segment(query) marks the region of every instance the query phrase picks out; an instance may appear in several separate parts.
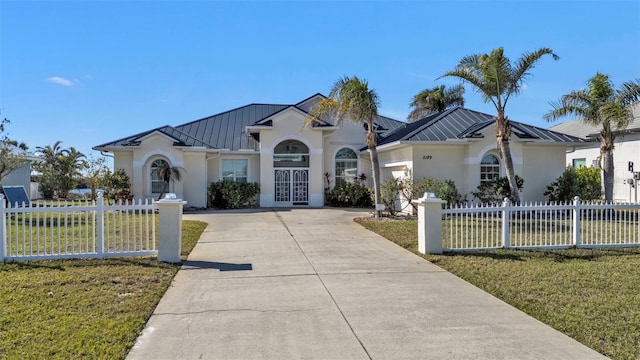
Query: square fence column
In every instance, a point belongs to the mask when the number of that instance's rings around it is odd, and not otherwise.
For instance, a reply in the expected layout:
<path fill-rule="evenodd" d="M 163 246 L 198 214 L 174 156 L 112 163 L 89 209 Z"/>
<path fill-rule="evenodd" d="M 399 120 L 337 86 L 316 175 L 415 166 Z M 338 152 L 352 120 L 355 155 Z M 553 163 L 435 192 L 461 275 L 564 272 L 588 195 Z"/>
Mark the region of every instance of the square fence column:
<path fill-rule="evenodd" d="M 183 207 L 187 202 L 180 199 L 163 199 L 156 202 L 159 210 L 159 227 L 158 260 L 163 262 L 174 263 L 182 262 L 180 257 L 181 251 L 182 215 Z"/>
<path fill-rule="evenodd" d="M 443 249 L 442 244 L 442 204 L 447 202 L 435 197 L 434 193 L 425 193 L 423 197 L 411 202 L 418 206 L 418 249 L 421 254 L 442 254 Z"/>

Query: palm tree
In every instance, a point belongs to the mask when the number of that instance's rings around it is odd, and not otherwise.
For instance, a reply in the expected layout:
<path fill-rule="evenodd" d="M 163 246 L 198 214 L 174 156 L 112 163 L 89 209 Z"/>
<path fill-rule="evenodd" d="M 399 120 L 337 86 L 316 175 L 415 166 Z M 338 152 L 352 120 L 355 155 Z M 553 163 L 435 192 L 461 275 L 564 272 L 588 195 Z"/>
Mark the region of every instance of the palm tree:
<path fill-rule="evenodd" d="M 464 106 L 464 100 L 463 95 L 465 90 L 462 85 L 456 85 L 447 89 L 444 84 L 440 86 L 430 89 L 426 89 L 415 95 L 410 105 L 413 109 L 407 118 L 409 122 L 416 121 L 430 114 L 443 111 L 453 106 Z"/>
<path fill-rule="evenodd" d="M 61 150 L 56 163 L 56 168 L 59 172 L 58 187 L 59 193 L 59 197 L 66 198 L 70 190 L 75 186 L 75 182 L 77 178 L 81 177 L 81 172 L 86 166 L 86 156 L 74 147 L 67 149 Z"/>
<path fill-rule="evenodd" d="M 168 162 L 164 161 L 154 170 L 158 172 L 157 173 L 159 178 L 163 180 L 163 187 L 161 192 L 158 198 L 158 200 L 162 199 L 167 190 L 169 183 L 175 181 L 180 181 L 182 177 L 182 168 L 178 167 L 172 167 Z"/>
<path fill-rule="evenodd" d="M 64 149 L 60 146 L 63 141 L 57 141 L 52 145 L 47 145 L 43 147 L 36 147 L 36 153 L 41 155 L 42 159 L 43 165 L 49 165 L 56 166 L 58 161 L 60 157 L 64 156 Z"/>
<path fill-rule="evenodd" d="M 633 115 L 629 106 L 640 99 L 640 79 L 623 83 L 620 89 L 616 89 L 607 75 L 598 73 L 587 81 L 587 89 L 578 90 L 562 96 L 559 101 L 551 104 L 553 109 L 543 117 L 549 122 L 565 116 L 572 115 L 579 116 L 585 124 L 601 127 L 598 139 L 600 143 L 600 158 L 603 170 L 605 201 L 610 203 L 613 199 L 614 169 L 613 154 L 615 138 L 624 133 L 626 128 L 633 119 Z"/>
<path fill-rule="evenodd" d="M 520 201 L 509 142 L 511 131 L 510 121 L 505 115 L 505 108 L 511 96 L 519 94 L 531 70 L 539 59 L 546 55 L 551 55 L 556 61 L 559 57 L 549 48 L 541 48 L 533 52 L 524 53 L 514 64 L 504 55 L 502 46 L 494 50 L 489 54 L 481 54 L 469 55 L 462 58 L 454 70 L 445 73 L 442 77 L 449 76 L 457 77 L 463 81 L 469 83 L 482 93 L 483 101 L 492 103 L 496 109 L 497 113 L 495 124 L 498 149 L 500 156 L 504 163 L 512 197 L 516 203 Z"/>
<path fill-rule="evenodd" d="M 334 119 L 335 125 L 339 125 L 344 119 L 357 123 L 365 123 L 367 130 L 365 139 L 371 159 L 373 175 L 374 197 L 376 205 L 380 203 L 380 182 L 379 165 L 377 149 L 377 135 L 374 128 L 374 121 L 379 117 L 378 112 L 379 98 L 375 90 L 370 89 L 366 80 L 362 80 L 355 76 L 351 77 L 346 76 L 337 80 L 334 84 L 329 94 L 328 98 L 321 100 L 311 111 L 304 126 L 311 126 L 319 119 L 330 117 Z M 376 209 L 375 214 L 376 219 L 380 216 L 380 211 Z"/>

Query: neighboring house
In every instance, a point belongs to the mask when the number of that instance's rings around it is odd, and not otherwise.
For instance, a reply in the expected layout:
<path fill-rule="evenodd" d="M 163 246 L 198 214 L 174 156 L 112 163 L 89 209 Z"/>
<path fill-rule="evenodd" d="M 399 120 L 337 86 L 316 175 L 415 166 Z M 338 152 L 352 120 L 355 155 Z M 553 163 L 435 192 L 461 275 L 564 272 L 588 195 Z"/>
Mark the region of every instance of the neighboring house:
<path fill-rule="evenodd" d="M 260 183 L 260 207 L 324 206 L 325 173 L 330 173 L 330 188 L 343 181 L 355 181 L 359 174 L 366 174 L 370 186 L 371 165 L 364 141 L 365 129 L 363 125 L 344 121 L 338 128 L 331 122 L 319 122 L 312 128 L 302 128 L 308 112 L 324 96 L 317 94 L 294 105 L 252 104 L 178 126 L 164 126 L 96 146 L 94 150 L 114 153 L 114 169 L 124 169 L 132 180 L 132 190 L 136 198 L 158 197 L 163 184 L 153 170 L 164 162 L 183 169 L 183 180 L 170 185 L 170 190 L 194 207 L 206 207 L 207 183 L 225 179 L 242 182 L 249 181 Z M 493 116 L 461 108 L 455 108 L 410 124 L 380 116 L 376 121 L 376 130 L 379 135 L 379 150 L 382 181 L 401 176 L 413 176 L 418 182 L 425 176 L 454 180 L 462 195 L 474 190 L 482 181 L 504 175 L 504 169 L 497 155 Z M 544 200 L 543 193 L 547 185 L 561 174 L 565 167 L 566 148 L 582 144 L 582 139 L 512 121 L 514 134 L 511 143 L 516 173 L 526 179 L 522 198 L 528 201 Z"/>
<path fill-rule="evenodd" d="M 35 155 L 31 154 L 27 154 L 25 157 L 25 162 L 19 167 L 15 169 L 4 177 L 1 182 L 0 186 L 23 186 L 27 194 L 31 194 L 31 184 L 32 162 L 39 160 Z M 35 197 L 31 196 L 30 199 L 35 199 Z"/>
<path fill-rule="evenodd" d="M 627 128 L 626 133 L 617 137 L 614 150 L 614 189 L 613 196 L 615 202 L 638 202 L 640 198 L 637 192 L 637 186 L 632 186 L 629 182 L 639 185 L 633 173 L 629 171 L 629 161 L 634 163 L 634 172 L 640 172 L 640 102 L 632 106 L 634 118 Z M 587 139 L 586 143 L 568 150 L 566 154 L 566 165 L 575 167 L 584 166 L 600 167 L 600 144 L 597 139 L 601 128 L 584 124 L 581 120 L 577 119 L 552 126 L 550 130 L 556 131 Z"/>

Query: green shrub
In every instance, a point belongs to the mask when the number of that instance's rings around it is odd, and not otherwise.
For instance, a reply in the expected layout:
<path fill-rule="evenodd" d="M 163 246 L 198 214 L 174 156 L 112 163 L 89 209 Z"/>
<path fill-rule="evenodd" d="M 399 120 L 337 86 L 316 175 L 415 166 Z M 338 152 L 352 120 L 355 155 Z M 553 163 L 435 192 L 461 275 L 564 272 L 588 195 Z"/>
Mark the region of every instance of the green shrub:
<path fill-rule="evenodd" d="M 363 185 L 356 183 L 351 183 L 347 182 L 335 186 L 329 195 L 329 201 L 332 206 L 341 207 L 362 207 L 364 208 L 373 207 L 373 200 L 371 191 Z"/>
<path fill-rule="evenodd" d="M 509 200 L 514 201 L 511 196 L 511 189 L 507 177 L 499 177 L 490 181 L 482 183 L 477 187 L 477 190 L 471 194 L 482 203 L 501 203 L 506 196 Z M 523 178 L 516 174 L 516 181 L 519 192 L 523 188 L 524 180 Z"/>
<path fill-rule="evenodd" d="M 453 180 L 447 180 L 443 181 L 435 178 L 429 177 L 424 178 L 420 184 L 415 184 L 409 177 L 387 180 L 381 186 L 381 194 L 382 200 L 390 214 L 394 216 L 397 211 L 396 205 L 398 199 L 411 205 L 415 211 L 418 207 L 411 201 L 422 196 L 426 192 L 434 193 L 437 197 L 446 201 L 448 205 L 461 202 L 463 199 L 461 195 L 458 191 Z"/>
<path fill-rule="evenodd" d="M 398 178 L 389 180 L 382 183 L 380 188 L 381 192 L 381 201 L 392 216 L 396 214 L 398 210 L 396 206 L 399 199 L 399 195 L 402 193 L 406 185 L 406 180 Z"/>
<path fill-rule="evenodd" d="M 602 191 L 600 175 L 600 169 L 596 168 L 583 166 L 578 168 L 568 167 L 560 177 L 547 186 L 547 191 L 543 194 L 549 197 L 549 201 L 564 202 L 571 201 L 574 196 L 578 196 L 583 200 L 591 200 L 600 199 L 602 195 Z"/>
<path fill-rule="evenodd" d="M 208 194 L 208 206 L 219 209 L 235 209 L 244 207 L 253 206 L 256 204 L 257 196 L 260 191 L 260 185 L 256 182 L 240 183 L 227 180 L 222 180 L 220 181 L 209 183 Z"/>

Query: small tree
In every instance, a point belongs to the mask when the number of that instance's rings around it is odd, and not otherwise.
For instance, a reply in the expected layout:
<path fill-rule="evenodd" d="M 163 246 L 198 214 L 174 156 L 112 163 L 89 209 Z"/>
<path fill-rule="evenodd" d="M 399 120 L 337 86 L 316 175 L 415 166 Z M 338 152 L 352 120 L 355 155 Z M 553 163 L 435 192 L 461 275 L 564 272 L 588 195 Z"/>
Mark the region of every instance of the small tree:
<path fill-rule="evenodd" d="M 157 167 L 155 171 L 157 171 L 158 177 L 163 180 L 163 187 L 161 192 L 158 198 L 158 200 L 162 199 L 168 188 L 170 182 L 180 181 L 182 177 L 181 167 L 175 167 L 171 166 L 168 162 L 164 161 L 161 166 Z"/>
<path fill-rule="evenodd" d="M 107 168 L 102 179 L 102 184 L 104 187 L 105 192 L 105 196 L 110 204 L 111 203 L 121 199 L 123 199 L 124 195 L 128 195 L 130 191 L 131 185 L 130 178 L 123 169 L 119 169 L 113 173 Z"/>
<path fill-rule="evenodd" d="M 470 193 L 482 203 L 501 203 L 506 196 L 511 202 L 518 202 L 512 196 L 514 192 L 511 189 L 507 177 L 498 177 L 490 181 L 481 183 L 477 188 L 477 191 Z M 515 177 L 517 185 L 517 189 L 516 192 L 519 193 L 523 187 L 525 180 L 516 174 Z"/>
<path fill-rule="evenodd" d="M 104 157 L 96 158 L 90 155 L 86 161 L 86 164 L 84 178 L 90 190 L 91 190 L 90 197 L 91 200 L 95 200 L 97 197 L 97 189 L 104 186 L 104 177 L 108 170 L 106 166 L 106 161 Z"/>

